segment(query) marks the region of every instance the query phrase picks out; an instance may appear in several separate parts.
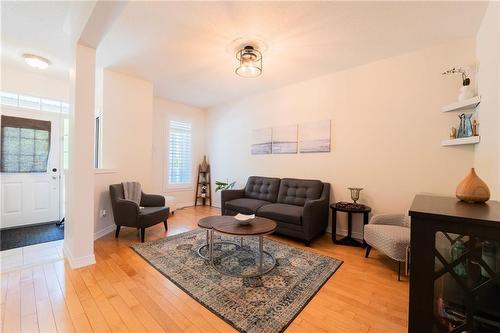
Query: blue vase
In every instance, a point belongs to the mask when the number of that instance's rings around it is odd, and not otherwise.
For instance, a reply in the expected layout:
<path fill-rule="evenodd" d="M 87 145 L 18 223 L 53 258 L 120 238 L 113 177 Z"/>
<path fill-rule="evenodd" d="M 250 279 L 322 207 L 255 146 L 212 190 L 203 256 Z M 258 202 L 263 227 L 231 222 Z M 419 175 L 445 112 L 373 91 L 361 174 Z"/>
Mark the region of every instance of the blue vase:
<path fill-rule="evenodd" d="M 469 137 L 473 135 L 472 124 L 471 117 L 472 119 L 472 113 L 467 114 L 463 113 L 458 116 L 460 120 L 459 128 L 458 129 L 457 134 L 457 138 L 460 138 Z"/>

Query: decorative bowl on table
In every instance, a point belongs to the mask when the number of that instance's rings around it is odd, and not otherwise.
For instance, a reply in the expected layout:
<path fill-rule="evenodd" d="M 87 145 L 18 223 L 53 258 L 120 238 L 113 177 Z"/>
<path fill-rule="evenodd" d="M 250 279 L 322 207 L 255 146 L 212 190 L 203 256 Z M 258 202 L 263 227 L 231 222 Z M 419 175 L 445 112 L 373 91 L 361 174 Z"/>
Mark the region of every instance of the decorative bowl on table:
<path fill-rule="evenodd" d="M 237 221 L 239 225 L 248 225 L 252 222 L 255 217 L 255 214 L 248 215 L 244 214 L 236 214 L 238 215 L 234 216 L 235 220 Z"/>

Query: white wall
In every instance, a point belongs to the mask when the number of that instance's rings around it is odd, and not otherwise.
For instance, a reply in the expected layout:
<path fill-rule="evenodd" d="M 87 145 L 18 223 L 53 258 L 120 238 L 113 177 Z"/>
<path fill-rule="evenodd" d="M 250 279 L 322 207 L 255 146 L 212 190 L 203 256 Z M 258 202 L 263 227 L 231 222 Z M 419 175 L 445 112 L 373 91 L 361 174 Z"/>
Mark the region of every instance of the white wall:
<path fill-rule="evenodd" d="M 103 82 L 98 82 L 97 86 L 103 88 L 97 95 L 96 107 L 102 109 L 102 168 L 114 171 L 95 174 L 95 209 L 94 234 L 102 235 L 103 230 L 112 230 L 113 220 L 109 198 L 108 188 L 110 184 L 126 181 L 136 181 L 140 182 L 145 192 L 152 191 L 152 139 L 153 107 L 153 87 L 152 83 L 141 79 L 106 69 L 102 73 L 98 73 L 97 78 Z M 103 218 L 99 217 L 100 209 L 107 209 L 108 215 Z"/>
<path fill-rule="evenodd" d="M 480 105 L 477 109 L 479 125 L 479 130 L 481 137 L 481 143 L 475 146 L 475 159 L 474 163 L 479 176 L 489 185 L 492 197 L 492 199 L 500 200 L 500 135 L 499 131 L 500 125 L 500 4 L 497 2 L 490 2 L 477 35 L 477 43 L 476 50 L 478 61 L 478 92 L 482 97 Z"/>
<path fill-rule="evenodd" d="M 463 40 L 391 58 L 294 84 L 233 103 L 207 110 L 207 151 L 212 163 L 214 180 L 223 179 L 236 180 L 241 188 L 249 175 L 257 175 L 319 179 L 332 184 L 333 201 L 351 200 L 347 186 L 360 186 L 366 188 L 361 194 L 361 202 L 372 206 L 374 212 L 407 212 L 415 193 L 426 192 L 453 196 L 456 186 L 473 164 L 473 150 L 472 146 L 441 147 L 440 141 L 447 138 L 450 124 L 457 125 L 457 114 L 440 112 L 440 107 L 456 100 L 461 81 L 456 77 L 444 77 L 439 74 L 451 66 L 458 64 L 473 64 L 475 60 L 475 45 L 473 40 Z M 293 124 L 322 119 L 332 119 L 332 149 L 330 153 L 281 155 L 250 155 L 251 133 L 252 129 L 271 126 Z M 339 232 L 346 228 L 342 225 Z"/>
<path fill-rule="evenodd" d="M 102 157 L 102 167 L 106 169 L 116 169 L 125 181 L 139 181 L 146 192 L 151 189 L 152 153 L 152 133 L 153 95 L 153 87 L 152 83 L 138 78 L 105 69 L 103 75 L 102 112 L 103 116 Z"/>
<path fill-rule="evenodd" d="M 90 222 L 93 216 L 94 204 L 93 150 L 94 117 L 95 99 L 95 49 L 78 44 L 75 49 L 73 66 L 70 70 L 71 94 L 71 109 L 69 115 L 69 167 L 65 181 L 67 198 L 66 203 L 66 213 L 64 253 L 72 268 L 77 268 L 95 263 L 95 257 L 93 251 L 93 227 Z"/>
<path fill-rule="evenodd" d="M 174 196 L 178 207 L 189 206 L 194 205 L 195 188 L 198 166 L 201 162 L 205 153 L 205 119 L 206 111 L 195 107 L 157 97 L 154 98 L 153 129 L 153 192 Z M 182 121 L 191 123 L 192 127 L 192 169 L 193 173 L 192 177 L 193 185 L 181 188 L 172 188 L 168 183 L 168 125 L 170 120 Z"/>
<path fill-rule="evenodd" d="M 112 170 L 94 170 L 94 207 L 95 205 L 94 214 L 94 238 L 96 239 L 114 230 L 115 228 L 112 209 L 109 194 L 109 185 L 122 182 L 119 172 Z M 99 212 L 104 209 L 107 215 L 101 217 Z"/>
<path fill-rule="evenodd" d="M 2 64 L 1 90 L 14 93 L 19 93 L 39 97 L 63 101 L 69 101 L 69 79 L 62 79 L 62 78 L 49 75 L 41 71 L 37 73 L 27 69 L 23 69 L 16 66 Z"/>

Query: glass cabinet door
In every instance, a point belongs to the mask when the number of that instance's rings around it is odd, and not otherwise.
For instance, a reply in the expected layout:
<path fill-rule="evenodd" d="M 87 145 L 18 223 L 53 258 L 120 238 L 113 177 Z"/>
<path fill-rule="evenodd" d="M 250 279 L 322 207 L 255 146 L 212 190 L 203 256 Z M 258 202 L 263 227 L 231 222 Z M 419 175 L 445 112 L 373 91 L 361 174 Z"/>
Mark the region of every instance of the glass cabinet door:
<path fill-rule="evenodd" d="M 500 246 L 499 235 L 492 236 L 493 239 L 481 239 L 472 235 L 462 235 L 438 231 L 436 235 L 435 247 L 434 292 L 433 312 L 434 316 L 434 332 L 487 333 L 500 332 Z"/>

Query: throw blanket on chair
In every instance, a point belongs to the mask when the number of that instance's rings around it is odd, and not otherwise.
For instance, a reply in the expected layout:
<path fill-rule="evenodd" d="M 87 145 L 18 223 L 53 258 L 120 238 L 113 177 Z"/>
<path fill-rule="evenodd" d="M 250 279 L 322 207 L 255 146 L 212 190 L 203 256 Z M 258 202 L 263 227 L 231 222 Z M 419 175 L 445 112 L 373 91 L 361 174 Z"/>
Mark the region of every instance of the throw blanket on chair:
<path fill-rule="evenodd" d="M 141 184 L 137 182 L 123 182 L 124 197 L 127 201 L 128 200 L 134 201 L 138 205 L 140 205 L 141 199 L 141 192 L 142 194 L 141 188 Z"/>

